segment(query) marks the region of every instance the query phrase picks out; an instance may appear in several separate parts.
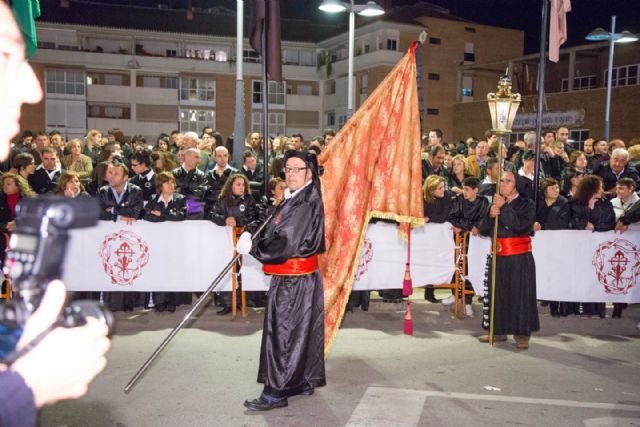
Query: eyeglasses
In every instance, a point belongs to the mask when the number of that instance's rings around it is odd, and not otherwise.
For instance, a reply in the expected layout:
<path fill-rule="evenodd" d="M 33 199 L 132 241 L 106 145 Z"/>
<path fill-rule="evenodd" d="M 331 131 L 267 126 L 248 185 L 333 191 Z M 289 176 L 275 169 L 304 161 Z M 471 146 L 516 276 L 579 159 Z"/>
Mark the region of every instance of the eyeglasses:
<path fill-rule="evenodd" d="M 283 168 L 283 170 L 285 173 L 290 173 L 288 174 L 294 173 L 294 174 L 308 169 L 308 167 L 287 167 Z"/>

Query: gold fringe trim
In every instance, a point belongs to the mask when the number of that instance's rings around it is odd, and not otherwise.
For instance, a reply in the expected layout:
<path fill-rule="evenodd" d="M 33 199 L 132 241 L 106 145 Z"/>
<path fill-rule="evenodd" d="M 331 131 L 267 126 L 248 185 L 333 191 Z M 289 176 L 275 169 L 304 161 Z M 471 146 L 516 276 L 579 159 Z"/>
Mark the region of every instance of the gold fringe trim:
<path fill-rule="evenodd" d="M 360 259 L 364 238 L 365 238 L 369 223 L 372 217 L 394 220 L 401 223 L 409 223 L 413 226 L 420 226 L 425 224 L 424 217 L 422 218 L 396 214 L 391 212 L 371 211 L 366 214 L 363 228 L 358 241 L 357 251 L 347 276 L 347 280 L 344 286 L 347 290 L 343 299 L 335 329 L 334 329 L 328 342 L 325 342 L 324 356 L 326 361 L 328 358 L 344 316 L 345 311 L 349 296 L 351 292 L 356 270 L 358 265 L 356 261 Z M 325 305 L 325 317 L 327 312 Z M 335 303 L 337 305 L 337 298 Z"/>

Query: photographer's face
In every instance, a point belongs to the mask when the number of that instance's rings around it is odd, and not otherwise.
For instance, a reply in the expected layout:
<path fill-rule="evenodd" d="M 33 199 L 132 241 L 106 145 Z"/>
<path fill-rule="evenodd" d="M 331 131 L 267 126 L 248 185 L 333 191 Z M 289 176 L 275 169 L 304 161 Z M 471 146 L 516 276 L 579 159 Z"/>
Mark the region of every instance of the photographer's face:
<path fill-rule="evenodd" d="M 20 33 L 10 10 L 3 1 L 0 5 L 0 92 L 4 100 L 0 103 L 0 159 L 4 159 L 8 156 L 10 139 L 18 133 L 21 108 L 22 103 L 36 104 L 42 99 L 42 89 L 32 69 L 25 59 L 24 55 L 25 47 Z"/>

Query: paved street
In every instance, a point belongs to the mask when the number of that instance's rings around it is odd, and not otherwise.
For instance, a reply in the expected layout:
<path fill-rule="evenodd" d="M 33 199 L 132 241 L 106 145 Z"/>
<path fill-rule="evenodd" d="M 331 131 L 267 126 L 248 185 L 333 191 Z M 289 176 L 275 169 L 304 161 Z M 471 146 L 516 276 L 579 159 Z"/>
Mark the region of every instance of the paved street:
<path fill-rule="evenodd" d="M 123 387 L 186 311 L 186 307 L 172 315 L 149 311 L 117 314 L 117 329 L 107 367 L 91 386 L 89 394 L 81 400 L 61 403 L 42 412 L 41 422 L 43 426 L 332 426 L 498 426 L 505 425 L 542 426 L 640 426 L 640 330 L 635 326 L 640 320 L 640 308 L 632 306 L 624 312 L 623 319 L 551 318 L 546 307 L 540 308 L 542 330 L 533 337 L 529 351 L 517 351 L 513 341 L 498 344 L 493 348 L 473 338 L 482 332 L 479 323 L 481 306 L 474 303 L 475 319 L 453 319 L 450 311 L 440 305 L 423 302 L 421 291 L 413 303 L 414 336 L 404 336 L 401 305 L 373 300 L 368 313 L 357 309 L 346 318 L 326 366 L 328 384 L 313 395 L 289 398 L 289 407 L 265 413 L 247 412 L 241 403 L 246 399 L 257 397 L 261 389 L 256 380 L 262 320 L 262 312 L 250 310 L 246 319 L 231 321 L 229 316 L 221 318 L 210 307 L 188 328 L 178 335 L 130 394 L 124 394 Z M 446 291 L 439 291 L 438 297 L 446 296 Z"/>

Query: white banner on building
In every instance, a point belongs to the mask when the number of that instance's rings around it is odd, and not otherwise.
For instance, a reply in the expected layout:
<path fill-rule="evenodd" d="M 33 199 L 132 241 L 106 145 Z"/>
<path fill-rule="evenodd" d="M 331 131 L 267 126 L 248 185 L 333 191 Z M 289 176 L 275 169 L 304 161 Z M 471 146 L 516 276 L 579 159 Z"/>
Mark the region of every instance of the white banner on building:
<path fill-rule="evenodd" d="M 584 108 L 579 110 L 555 111 L 545 111 L 542 116 L 543 128 L 556 129 L 561 126 L 565 126 L 569 128 L 578 128 L 584 125 L 585 112 Z M 514 130 L 528 130 L 535 129 L 537 117 L 536 113 L 521 113 L 516 115 L 512 128 Z"/>
<path fill-rule="evenodd" d="M 640 302 L 640 231 L 630 231 L 620 234 L 612 232 L 595 232 L 575 230 L 539 231 L 533 239 L 533 253 L 536 265 L 537 299 L 553 301 L 595 302 L 621 302 L 636 303 Z M 483 294 L 484 275 L 486 259 L 490 246 L 490 238 L 471 237 L 468 256 L 469 279 L 477 293 Z"/>
<path fill-rule="evenodd" d="M 376 223 L 369 226 L 366 235 L 353 287 L 354 290 L 383 289 L 402 288 L 407 257 L 407 243 L 401 240 L 397 232 L 398 228 L 396 224 L 384 223 Z M 413 229 L 411 233 L 411 274 L 414 287 L 424 286 L 428 284 L 450 283 L 454 270 L 454 245 L 452 229 L 449 223 L 444 224 L 428 224 L 424 227 Z"/>

